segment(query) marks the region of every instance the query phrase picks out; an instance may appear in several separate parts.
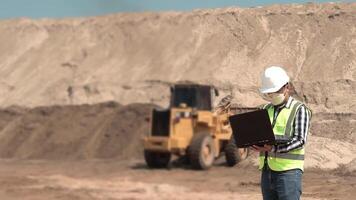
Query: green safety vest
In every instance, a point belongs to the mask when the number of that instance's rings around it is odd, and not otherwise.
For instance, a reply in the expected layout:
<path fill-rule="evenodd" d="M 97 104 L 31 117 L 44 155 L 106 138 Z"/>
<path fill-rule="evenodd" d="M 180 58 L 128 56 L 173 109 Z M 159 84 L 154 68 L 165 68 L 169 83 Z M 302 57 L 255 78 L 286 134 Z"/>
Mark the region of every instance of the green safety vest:
<path fill-rule="evenodd" d="M 268 152 L 267 163 L 270 169 L 274 171 L 284 171 L 292 169 L 299 169 L 304 170 L 304 148 L 305 147 L 293 150 L 286 153 L 280 153 Z M 273 131 L 276 139 L 291 139 L 293 135 L 294 131 L 294 122 L 298 109 L 304 104 L 299 101 L 293 99 L 289 107 L 285 107 L 281 109 L 274 124 Z M 274 107 L 271 103 L 264 106 L 267 111 L 272 125 L 273 124 L 274 114 Z M 259 169 L 264 168 L 265 152 L 261 152 L 259 158 Z M 308 116 L 311 117 L 311 111 L 304 105 L 307 111 Z"/>

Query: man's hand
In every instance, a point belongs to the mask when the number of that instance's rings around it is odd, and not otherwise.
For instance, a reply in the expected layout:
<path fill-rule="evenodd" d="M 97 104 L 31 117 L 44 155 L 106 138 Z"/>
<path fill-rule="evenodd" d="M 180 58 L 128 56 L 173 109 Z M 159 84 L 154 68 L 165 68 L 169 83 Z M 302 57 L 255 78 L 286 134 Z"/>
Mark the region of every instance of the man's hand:
<path fill-rule="evenodd" d="M 260 152 L 271 151 L 272 149 L 272 145 L 268 145 L 266 143 L 263 147 L 255 145 L 252 146 L 252 149 L 255 151 Z"/>

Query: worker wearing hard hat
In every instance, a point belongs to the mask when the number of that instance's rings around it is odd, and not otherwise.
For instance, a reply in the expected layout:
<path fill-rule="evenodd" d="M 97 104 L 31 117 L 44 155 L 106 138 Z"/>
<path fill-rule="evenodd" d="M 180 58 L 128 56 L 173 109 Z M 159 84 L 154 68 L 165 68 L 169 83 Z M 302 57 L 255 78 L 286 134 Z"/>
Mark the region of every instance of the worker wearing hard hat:
<path fill-rule="evenodd" d="M 272 66 L 265 69 L 262 75 L 260 92 L 265 100 L 269 102 L 262 108 L 267 110 L 276 138 L 283 138 L 283 142 L 273 145 L 253 146 L 253 149 L 260 152 L 259 159 L 259 169 L 262 170 L 261 183 L 262 194 L 264 200 L 299 200 L 302 192 L 301 184 L 304 164 L 304 148 L 307 140 L 308 130 L 310 125 L 311 113 L 310 109 L 304 104 L 291 96 L 290 79 L 285 70 L 277 66 Z"/>

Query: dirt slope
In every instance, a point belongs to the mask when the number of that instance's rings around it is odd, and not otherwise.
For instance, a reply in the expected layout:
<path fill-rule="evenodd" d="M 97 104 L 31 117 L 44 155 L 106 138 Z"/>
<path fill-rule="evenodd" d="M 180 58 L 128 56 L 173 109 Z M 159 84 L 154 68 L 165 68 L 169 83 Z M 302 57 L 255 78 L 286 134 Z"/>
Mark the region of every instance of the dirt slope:
<path fill-rule="evenodd" d="M 154 103 L 163 106 L 167 105 L 169 93 L 169 85 L 178 81 L 190 81 L 213 84 L 219 88 L 222 94 L 232 94 L 239 106 L 251 107 L 263 103 L 257 92 L 259 75 L 265 66 L 272 64 L 284 65 L 293 79 L 297 93 L 313 110 L 314 115 L 313 120 L 312 133 L 321 136 L 342 138 L 355 143 L 356 110 L 356 3 L 344 4 L 321 4 L 288 5 L 246 9 L 232 8 L 184 12 L 144 13 L 128 13 L 99 17 L 56 20 L 46 19 L 39 20 L 19 19 L 0 21 L 0 106 L 20 105 L 26 107 L 94 103 L 113 100 L 125 105 L 134 102 Z"/>
<path fill-rule="evenodd" d="M 59 106 L 39 107 L 31 109 L 25 109 L 17 107 L 13 107 L 0 111 L 0 158 L 21 159 L 60 160 L 65 161 L 101 159 L 128 160 L 143 159 L 142 137 L 149 132 L 149 120 L 150 110 L 156 106 L 149 104 L 132 104 L 125 106 L 112 102 L 100 103 L 102 104 L 69 106 Z M 356 170 L 353 164 L 356 160 L 356 143 L 350 142 L 345 138 L 351 138 L 355 135 L 342 135 L 338 135 L 321 137 L 313 135 L 308 136 L 306 163 L 306 168 L 339 169 L 344 173 L 356 174 Z M 257 154 L 251 154 L 248 159 L 244 162 L 243 166 L 247 168 L 257 168 Z M 323 130 L 322 127 L 317 133 L 322 136 Z M 217 161 L 225 163 L 223 158 Z"/>
<path fill-rule="evenodd" d="M 115 159 L 138 158 L 142 157 L 142 152 L 141 137 L 147 133 L 148 129 L 148 120 L 149 110 L 154 106 L 146 104 L 134 104 L 126 106 L 122 106 L 116 103 L 110 102 L 94 105 L 68 106 L 62 106 L 40 107 L 21 112 L 10 109 L 4 111 L 1 113 L 11 113 L 10 117 L 0 117 L 0 124 L 4 124 L 0 130 L 0 158 L 6 158 L 29 159 L 64 159 L 68 160 L 79 159 L 108 158 Z"/>
<path fill-rule="evenodd" d="M 114 100 L 124 104 L 135 102 L 151 102 L 164 105 L 168 96 L 168 85 L 181 80 L 189 80 L 204 83 L 212 83 L 228 94 L 232 92 L 241 105 L 252 106 L 262 102 L 256 93 L 259 74 L 266 65 L 279 64 L 285 66 L 293 79 L 298 92 L 317 112 L 356 112 L 356 100 L 348 96 L 355 93 L 356 65 L 356 4 L 329 4 L 286 5 L 244 9 L 232 8 L 183 12 L 116 14 L 111 16 L 57 20 L 45 19 L 39 20 L 19 19 L 0 21 L 0 93 L 0 105 L 5 106 L 16 104 L 27 106 L 38 106 L 58 104 L 75 104 L 90 103 Z"/>
<path fill-rule="evenodd" d="M 133 103 L 151 103 L 162 106 L 167 106 L 170 85 L 178 81 L 190 81 L 215 85 L 223 94 L 233 94 L 236 105 L 243 107 L 252 107 L 263 103 L 257 92 L 260 72 L 269 64 L 284 65 L 293 80 L 298 96 L 313 109 L 313 120 L 311 130 L 312 155 L 316 154 L 317 163 L 327 163 L 331 166 L 339 164 L 351 165 L 355 149 L 356 103 L 356 3 L 343 4 L 329 3 L 321 4 L 287 5 L 245 9 L 233 8 L 206 10 L 196 10 L 191 12 L 127 13 L 98 17 L 55 20 L 49 19 L 36 20 L 18 19 L 0 21 L 0 106 L 4 108 L 0 112 L 0 158 L 45 158 L 61 159 L 130 157 L 141 154 L 136 152 L 140 137 L 147 129 L 148 110 L 153 105 L 139 104 L 124 106 Z M 93 104 L 112 100 L 121 104 L 112 103 Z M 336 152 L 335 157 L 329 158 L 330 152 Z M 329 139 L 337 139 L 334 144 Z M 352 156 L 343 159 L 344 155 Z"/>

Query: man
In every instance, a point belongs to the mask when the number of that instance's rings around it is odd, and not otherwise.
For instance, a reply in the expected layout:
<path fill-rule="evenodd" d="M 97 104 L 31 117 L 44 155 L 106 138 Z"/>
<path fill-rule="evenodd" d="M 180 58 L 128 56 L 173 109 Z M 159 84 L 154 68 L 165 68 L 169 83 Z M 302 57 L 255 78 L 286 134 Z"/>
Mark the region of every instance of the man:
<path fill-rule="evenodd" d="M 267 110 L 277 142 L 275 145 L 253 146 L 253 149 L 260 152 L 259 161 L 259 169 L 262 170 L 261 183 L 262 194 L 264 200 L 299 200 L 302 192 L 301 186 L 304 163 L 304 149 L 307 138 L 309 126 L 310 126 L 311 112 L 303 103 L 290 96 L 291 88 L 289 83 L 290 79 L 286 72 L 280 67 L 274 66 L 266 68 L 262 76 L 262 84 L 260 90 L 265 100 L 270 101 L 263 108 Z"/>

